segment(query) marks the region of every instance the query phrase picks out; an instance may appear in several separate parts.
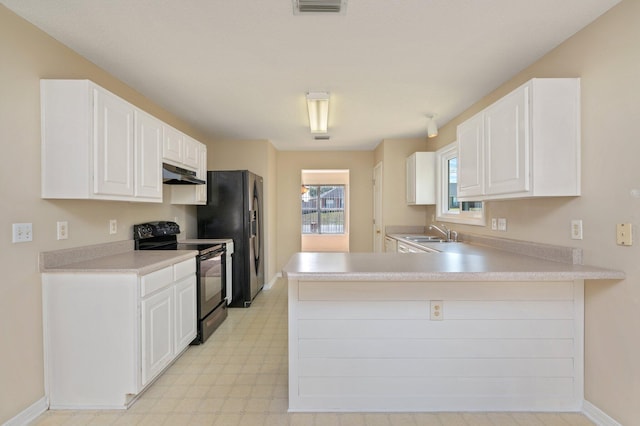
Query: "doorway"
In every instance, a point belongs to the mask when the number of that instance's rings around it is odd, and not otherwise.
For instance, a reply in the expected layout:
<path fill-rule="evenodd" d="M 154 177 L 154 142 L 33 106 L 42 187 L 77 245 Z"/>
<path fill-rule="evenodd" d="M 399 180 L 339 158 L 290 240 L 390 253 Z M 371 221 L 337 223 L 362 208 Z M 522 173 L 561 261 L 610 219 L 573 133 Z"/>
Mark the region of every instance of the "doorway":
<path fill-rule="evenodd" d="M 384 240 L 382 210 L 382 183 L 383 163 L 379 162 L 375 167 L 373 173 L 373 252 L 384 252 Z"/>
<path fill-rule="evenodd" d="M 326 170 L 301 170 L 301 200 L 300 204 L 301 220 L 301 252 L 349 252 L 349 170 L 340 170 L 328 169 Z"/>

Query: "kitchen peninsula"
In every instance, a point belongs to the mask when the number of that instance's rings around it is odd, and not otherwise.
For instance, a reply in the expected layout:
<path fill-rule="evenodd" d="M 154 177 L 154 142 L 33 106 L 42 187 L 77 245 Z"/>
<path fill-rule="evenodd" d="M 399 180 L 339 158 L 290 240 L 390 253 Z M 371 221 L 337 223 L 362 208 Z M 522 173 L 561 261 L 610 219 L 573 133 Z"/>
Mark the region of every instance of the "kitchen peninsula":
<path fill-rule="evenodd" d="M 468 239 L 474 243 L 431 243 L 432 253 L 296 253 L 284 269 L 289 289 L 289 411 L 298 411 L 580 411 L 583 402 L 584 279 L 624 279 L 624 272 L 579 265 L 580 255 L 575 249 L 480 237 Z M 548 258 L 574 260 L 563 263 Z"/>

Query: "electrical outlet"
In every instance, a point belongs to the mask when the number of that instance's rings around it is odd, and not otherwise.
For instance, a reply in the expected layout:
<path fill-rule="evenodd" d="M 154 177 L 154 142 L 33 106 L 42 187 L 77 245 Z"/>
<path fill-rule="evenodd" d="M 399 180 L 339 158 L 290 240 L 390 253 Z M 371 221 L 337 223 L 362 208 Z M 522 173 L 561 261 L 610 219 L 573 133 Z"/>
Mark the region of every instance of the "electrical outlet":
<path fill-rule="evenodd" d="M 12 226 L 12 242 L 14 243 L 27 242 L 32 241 L 33 237 L 32 228 L 32 223 L 13 223 Z"/>
<path fill-rule="evenodd" d="M 439 321 L 444 319 L 443 316 L 443 301 L 432 300 L 430 303 L 430 319 L 433 320 L 437 320 Z"/>
<path fill-rule="evenodd" d="M 491 221 L 491 229 L 493 230 L 497 230 L 497 220 L 496 218 L 492 218 Z"/>
<path fill-rule="evenodd" d="M 616 235 L 617 245 L 632 246 L 632 223 L 623 223 L 621 224 L 617 224 Z"/>
<path fill-rule="evenodd" d="M 66 221 L 58 221 L 57 224 L 57 240 L 63 240 L 68 239 L 68 222 Z"/>
<path fill-rule="evenodd" d="M 507 229 L 507 219 L 505 218 L 498 218 L 497 224 L 499 232 L 500 231 L 506 231 Z"/>
<path fill-rule="evenodd" d="M 578 240 L 582 240 L 583 238 L 583 231 L 582 220 L 572 220 L 571 223 L 571 239 Z"/>
<path fill-rule="evenodd" d="M 115 219 L 113 219 L 109 221 L 109 234 L 116 234 L 117 232 L 117 220 Z"/>

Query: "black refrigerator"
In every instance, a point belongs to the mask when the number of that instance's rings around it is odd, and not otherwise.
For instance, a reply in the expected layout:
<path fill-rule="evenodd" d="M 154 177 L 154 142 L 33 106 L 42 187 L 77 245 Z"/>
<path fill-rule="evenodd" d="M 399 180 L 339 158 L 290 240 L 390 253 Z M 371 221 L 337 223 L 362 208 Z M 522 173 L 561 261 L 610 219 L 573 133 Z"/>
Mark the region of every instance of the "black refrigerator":
<path fill-rule="evenodd" d="M 248 307 L 264 285 L 263 211 L 263 178 L 247 170 L 237 171 L 208 171 L 207 180 L 207 205 L 197 206 L 197 216 L 198 238 L 233 238 L 234 252 L 232 256 L 232 298 L 230 307 Z"/>

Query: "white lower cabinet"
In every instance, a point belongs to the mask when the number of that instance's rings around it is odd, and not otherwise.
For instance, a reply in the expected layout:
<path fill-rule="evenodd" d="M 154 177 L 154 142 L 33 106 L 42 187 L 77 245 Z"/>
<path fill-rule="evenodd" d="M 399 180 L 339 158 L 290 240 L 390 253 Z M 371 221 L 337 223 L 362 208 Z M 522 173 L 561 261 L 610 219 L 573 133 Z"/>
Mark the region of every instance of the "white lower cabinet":
<path fill-rule="evenodd" d="M 385 246 L 385 252 L 397 252 L 398 250 L 398 244 L 396 239 L 389 237 L 385 237 L 385 242 L 384 240 Z"/>
<path fill-rule="evenodd" d="M 434 251 L 435 250 L 430 250 L 426 248 L 419 248 L 413 245 L 408 244 L 400 241 L 398 241 L 397 244 L 397 252 L 400 253 L 429 253 Z"/>
<path fill-rule="evenodd" d="M 175 339 L 174 339 L 176 350 L 179 353 L 191 343 L 197 334 L 196 289 L 193 280 L 189 277 L 175 284 Z"/>
<path fill-rule="evenodd" d="M 51 409 L 126 409 L 148 385 L 175 360 L 196 336 L 196 265 L 194 257 L 145 275 L 130 273 L 104 273 L 78 272 L 43 273 L 43 309 L 46 392 Z"/>
<path fill-rule="evenodd" d="M 141 301 L 142 320 L 141 335 L 142 351 L 142 385 L 144 386 L 168 365 L 173 358 L 174 352 L 174 289 L 169 287 Z"/>

